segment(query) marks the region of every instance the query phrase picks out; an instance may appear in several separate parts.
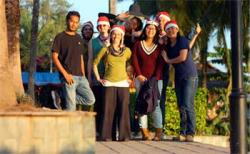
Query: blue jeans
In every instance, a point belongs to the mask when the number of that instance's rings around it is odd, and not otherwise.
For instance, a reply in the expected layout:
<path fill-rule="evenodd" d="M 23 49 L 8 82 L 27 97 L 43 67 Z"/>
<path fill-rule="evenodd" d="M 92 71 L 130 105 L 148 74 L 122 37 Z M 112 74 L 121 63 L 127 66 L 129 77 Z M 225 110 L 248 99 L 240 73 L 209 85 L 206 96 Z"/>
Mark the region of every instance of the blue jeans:
<path fill-rule="evenodd" d="M 167 97 L 166 95 L 167 87 L 169 79 L 169 65 L 167 64 L 164 65 L 163 74 L 163 81 L 162 90 L 159 92 L 161 92 L 160 101 L 160 106 L 162 114 L 162 122 L 163 130 L 164 132 L 165 121 L 165 117 L 166 111 L 165 106 Z"/>
<path fill-rule="evenodd" d="M 63 81 L 64 87 L 63 85 L 63 90 L 65 101 L 65 110 L 71 111 L 75 111 L 76 109 L 76 104 L 91 105 L 93 105 L 95 101 L 95 98 L 93 93 L 89 85 L 88 81 L 85 76 L 73 76 L 73 81 L 75 82 L 71 85 L 69 85 L 65 80 Z"/>
<path fill-rule="evenodd" d="M 194 135 L 195 133 L 195 118 L 194 103 L 194 99 L 196 92 L 198 84 L 198 77 L 189 77 L 188 79 L 184 79 L 176 81 L 175 82 L 175 89 L 177 98 L 177 102 L 180 114 L 180 134 L 183 135 Z"/>

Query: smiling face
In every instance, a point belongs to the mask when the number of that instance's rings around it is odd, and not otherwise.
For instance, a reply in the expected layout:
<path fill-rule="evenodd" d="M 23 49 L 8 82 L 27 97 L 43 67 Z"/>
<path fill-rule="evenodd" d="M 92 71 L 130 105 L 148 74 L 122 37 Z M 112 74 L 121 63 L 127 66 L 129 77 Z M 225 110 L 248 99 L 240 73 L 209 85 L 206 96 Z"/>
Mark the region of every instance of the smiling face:
<path fill-rule="evenodd" d="M 97 28 L 100 33 L 108 33 L 108 31 L 110 28 L 111 27 L 105 24 L 101 24 L 100 26 L 99 24 Z"/>
<path fill-rule="evenodd" d="M 71 15 L 69 19 L 67 21 L 67 30 L 72 32 L 76 32 L 79 26 L 79 20 L 80 20 L 78 16 L 74 15 Z"/>
<path fill-rule="evenodd" d="M 156 34 L 157 30 L 155 25 L 148 25 L 146 28 L 146 32 L 145 30 L 147 38 L 154 38 L 154 37 Z"/>
<path fill-rule="evenodd" d="M 82 36 L 86 39 L 90 39 L 91 38 L 93 34 L 93 30 L 91 26 L 87 25 L 83 27 L 82 32 Z"/>
<path fill-rule="evenodd" d="M 133 30 L 135 30 L 138 26 L 139 24 L 135 18 L 132 18 L 130 21 L 130 25 Z"/>
<path fill-rule="evenodd" d="M 113 30 L 115 31 L 112 31 L 111 36 L 111 42 L 114 44 L 120 44 L 123 36 L 122 37 L 122 33 L 117 30 Z"/>
<path fill-rule="evenodd" d="M 166 30 L 167 36 L 171 39 L 177 38 L 177 35 L 179 31 L 179 29 L 175 27 L 171 27 Z"/>

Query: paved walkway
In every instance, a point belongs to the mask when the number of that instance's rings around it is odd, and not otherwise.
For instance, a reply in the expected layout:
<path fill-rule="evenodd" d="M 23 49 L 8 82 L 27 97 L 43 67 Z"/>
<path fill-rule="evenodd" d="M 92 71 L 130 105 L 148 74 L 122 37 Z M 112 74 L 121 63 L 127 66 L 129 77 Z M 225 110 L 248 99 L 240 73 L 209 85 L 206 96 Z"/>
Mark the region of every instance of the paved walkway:
<path fill-rule="evenodd" d="M 197 142 L 183 142 L 163 141 L 158 142 L 152 141 L 131 141 L 127 142 L 96 142 L 96 144 L 95 148 L 96 154 L 120 154 L 118 153 L 125 154 L 176 154 L 195 154 L 199 153 L 206 154 L 225 154 L 230 153 L 230 149 L 228 148 L 219 147 L 206 144 L 202 144 Z"/>

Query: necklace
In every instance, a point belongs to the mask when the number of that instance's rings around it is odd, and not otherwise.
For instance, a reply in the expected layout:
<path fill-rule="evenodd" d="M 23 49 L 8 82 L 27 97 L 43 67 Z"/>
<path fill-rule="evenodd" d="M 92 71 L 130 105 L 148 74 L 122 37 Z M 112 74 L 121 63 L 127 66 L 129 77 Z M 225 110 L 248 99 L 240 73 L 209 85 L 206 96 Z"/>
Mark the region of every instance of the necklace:
<path fill-rule="evenodd" d="M 144 40 L 140 42 L 143 49 L 146 54 L 149 55 L 154 52 L 154 51 L 157 47 L 158 45 L 154 43 L 152 43 L 154 44 L 149 47 L 145 46 L 145 41 Z"/>
<path fill-rule="evenodd" d="M 125 48 L 120 48 L 117 50 L 116 51 L 112 45 L 110 47 L 111 53 L 112 55 L 117 56 L 122 56 L 123 55 L 125 50 L 123 49 Z"/>

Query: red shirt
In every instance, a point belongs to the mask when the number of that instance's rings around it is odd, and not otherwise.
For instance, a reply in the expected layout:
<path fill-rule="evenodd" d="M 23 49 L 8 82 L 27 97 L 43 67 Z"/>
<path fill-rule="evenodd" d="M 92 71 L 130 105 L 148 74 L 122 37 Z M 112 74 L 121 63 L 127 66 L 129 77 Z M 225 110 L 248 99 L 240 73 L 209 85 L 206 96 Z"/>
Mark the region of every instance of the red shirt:
<path fill-rule="evenodd" d="M 162 47 L 163 46 L 157 45 L 156 47 L 152 52 L 148 53 L 144 49 L 142 44 L 141 41 L 137 41 L 134 46 L 133 48 L 132 55 L 132 63 L 135 70 L 136 76 L 141 75 L 142 75 L 149 79 L 150 78 L 154 76 L 159 80 L 162 78 L 162 71 L 163 65 L 164 63 L 161 55 Z"/>

